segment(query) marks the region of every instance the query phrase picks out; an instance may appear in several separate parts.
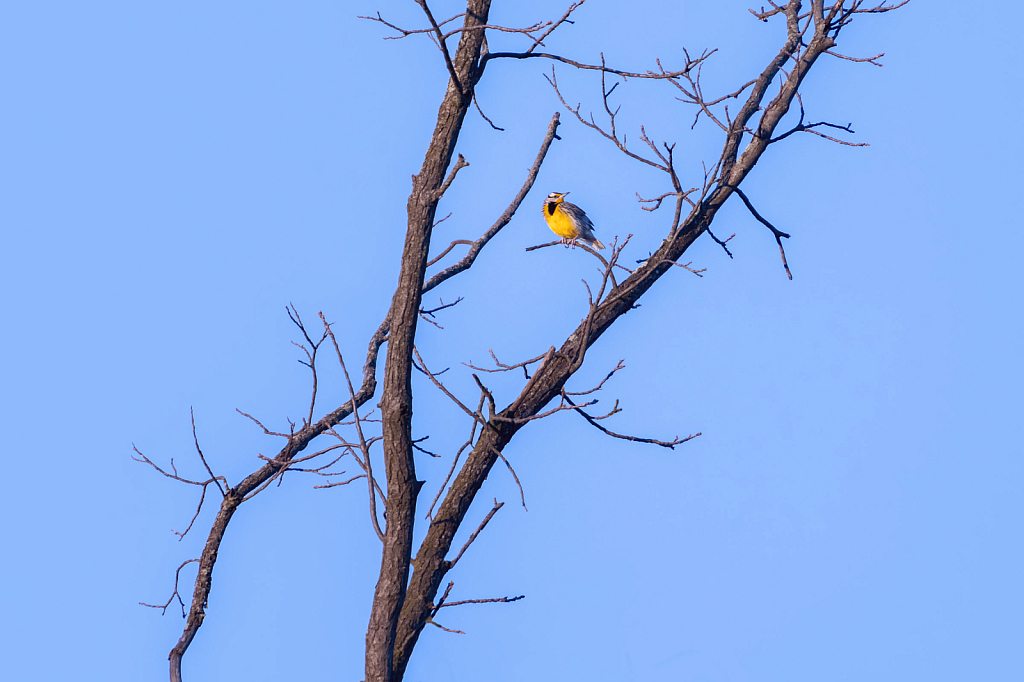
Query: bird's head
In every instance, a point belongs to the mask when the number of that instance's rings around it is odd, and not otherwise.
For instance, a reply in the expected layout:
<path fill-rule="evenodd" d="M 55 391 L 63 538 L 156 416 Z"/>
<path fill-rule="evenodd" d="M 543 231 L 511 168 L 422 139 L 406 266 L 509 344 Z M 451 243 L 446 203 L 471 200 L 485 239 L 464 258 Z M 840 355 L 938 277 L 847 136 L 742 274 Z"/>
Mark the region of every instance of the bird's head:
<path fill-rule="evenodd" d="M 557 204 L 563 202 L 564 198 L 569 192 L 561 193 L 555 192 L 551 192 L 548 196 L 545 203 L 553 203 Z"/>

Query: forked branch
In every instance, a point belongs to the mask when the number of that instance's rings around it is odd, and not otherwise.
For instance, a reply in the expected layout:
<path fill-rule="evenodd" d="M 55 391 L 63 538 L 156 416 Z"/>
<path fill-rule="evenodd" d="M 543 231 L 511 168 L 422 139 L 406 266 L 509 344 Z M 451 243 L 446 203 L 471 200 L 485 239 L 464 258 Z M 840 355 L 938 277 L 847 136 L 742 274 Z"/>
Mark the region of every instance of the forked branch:
<path fill-rule="evenodd" d="M 756 210 L 745 194 L 738 186 L 733 189 L 754 217 L 756 219 L 764 225 L 769 228 L 776 240 L 779 247 L 782 261 L 785 271 L 789 279 L 792 280 L 792 276 L 781 240 L 783 238 L 790 238 L 790 235 L 777 229 L 768 221 L 761 216 Z"/>

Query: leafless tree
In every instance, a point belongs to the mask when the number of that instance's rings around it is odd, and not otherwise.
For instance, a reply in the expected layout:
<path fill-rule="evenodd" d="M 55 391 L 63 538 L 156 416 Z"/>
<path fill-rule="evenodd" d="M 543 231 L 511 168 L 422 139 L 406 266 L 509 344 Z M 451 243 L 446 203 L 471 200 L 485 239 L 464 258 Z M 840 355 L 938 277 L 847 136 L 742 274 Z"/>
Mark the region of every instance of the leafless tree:
<path fill-rule="evenodd" d="M 837 53 L 837 36 L 861 15 L 887 13 L 907 2 L 872 4 L 859 0 L 774 3 L 750 12 L 756 20 L 780 24 L 780 47 L 760 72 L 723 94 L 706 95 L 700 78 L 714 51 L 692 56 L 670 69 L 656 59 L 654 70 L 628 71 L 600 63 L 587 63 L 544 51 L 546 40 L 573 17 L 586 0 L 574 1 L 560 16 L 521 28 L 488 24 L 491 0 L 467 0 L 465 11 L 438 21 L 425 0 L 415 0 L 424 13 L 422 27 L 398 27 L 380 14 L 368 18 L 394 39 L 427 35 L 449 72 L 434 131 L 408 199 L 406 236 L 391 307 L 369 342 L 359 386 L 353 385 L 330 322 L 321 312 L 315 325 L 306 324 L 293 306 L 288 313 L 303 338 L 299 344 L 312 377 L 312 392 L 305 418 L 286 433 L 270 431 L 256 418 L 246 414 L 264 432 L 283 441 L 282 449 L 234 486 L 211 470 L 196 438 L 195 448 L 209 478 L 194 481 L 161 467 L 137 450 L 137 458 L 166 476 L 201 489 L 198 507 L 183 535 L 192 528 L 212 486 L 222 498 L 201 555 L 178 566 L 172 597 L 157 607 L 166 610 L 176 598 L 186 614 L 177 579 L 185 565 L 199 563 L 184 631 L 170 653 L 170 680 L 181 680 L 181 660 L 203 623 L 215 565 L 224 535 L 240 506 L 291 471 L 318 475 L 321 489 L 365 481 L 371 526 L 382 543 L 381 563 L 366 634 L 365 680 L 373 682 L 401 681 L 421 632 L 428 623 L 446 629 L 433 619 L 441 609 L 468 603 L 515 601 L 518 597 L 449 601 L 452 583 L 437 597 L 446 576 L 503 505 L 497 501 L 453 557 L 453 541 L 492 467 L 500 460 L 515 474 L 502 452 L 521 428 L 559 412 L 574 412 L 608 436 L 674 449 L 700 433 L 666 440 L 616 433 L 606 420 L 620 410 L 593 415 L 591 395 L 624 365 L 611 368 L 604 380 L 586 390 L 568 391 L 567 382 L 584 365 L 588 349 L 669 271 L 679 267 L 699 276 L 703 272 L 680 262 L 688 247 L 705 232 L 729 254 L 728 240 L 716 237 L 710 229 L 718 211 L 734 194 L 777 240 L 784 272 L 792 279 L 782 240 L 790 237 L 760 214 L 740 186 L 768 148 L 800 132 L 848 146 L 849 125 L 806 121 L 799 87 L 821 56 L 878 65 L 880 56 L 854 57 Z M 469 269 L 494 236 L 508 224 L 529 193 L 561 123 L 559 113 L 553 115 L 523 185 L 497 220 L 477 240 L 455 240 L 431 259 L 431 237 L 439 204 L 467 162 L 455 151 L 467 115 L 476 102 L 476 88 L 494 60 L 544 60 L 552 65 L 548 82 L 570 116 L 619 149 L 628 159 L 664 172 L 667 191 L 650 199 L 638 198 L 645 211 L 670 206 L 660 247 L 631 269 L 622 257 L 630 236 L 617 237 L 607 258 L 585 245 L 579 245 L 599 262 L 600 278 L 586 283 L 587 315 L 563 343 L 524 361 L 504 364 L 492 352 L 493 367 L 470 367 L 479 392 L 471 401 L 458 397 L 424 361 L 415 345 L 420 320 L 436 324 L 437 314 L 459 302 L 424 309 L 423 295 Z M 723 135 L 720 157 L 709 160 L 692 188 L 682 179 L 673 144 L 654 140 L 640 127 L 641 149 L 628 148 L 609 97 L 626 78 L 659 81 L 688 108 L 684 132 L 705 116 Z M 420 522 L 427 524 L 425 537 L 414 555 L 413 536 L 421 490 L 414 454 L 429 451 L 412 436 L 413 372 L 422 372 L 437 389 L 427 400 L 443 395 L 466 414 L 468 435 Z M 596 73 L 604 112 L 600 120 L 570 105 L 556 78 L 558 65 Z M 321 349 L 344 370 L 349 398 L 324 415 L 317 404 Z M 523 372 L 521 391 L 508 405 L 500 406 L 482 378 L 493 372 Z M 489 52 L 486 37 L 497 32 L 518 34 L 527 44 L 522 52 Z M 387 345 L 383 384 L 378 392 L 377 366 L 380 348 Z M 800 117 L 786 130 L 779 127 L 795 103 Z M 335 468 L 343 461 L 353 461 L 359 473 L 349 477 Z M 364 407 L 377 396 L 380 414 Z"/>

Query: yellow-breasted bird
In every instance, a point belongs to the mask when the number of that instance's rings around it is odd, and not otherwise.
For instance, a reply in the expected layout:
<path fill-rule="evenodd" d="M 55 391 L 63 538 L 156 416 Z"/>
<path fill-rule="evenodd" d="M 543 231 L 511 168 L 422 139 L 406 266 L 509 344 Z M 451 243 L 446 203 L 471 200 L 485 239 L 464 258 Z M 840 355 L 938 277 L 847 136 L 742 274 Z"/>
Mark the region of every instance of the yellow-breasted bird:
<path fill-rule="evenodd" d="M 574 247 L 578 239 L 600 249 L 606 248 L 604 244 L 595 237 L 593 230 L 594 226 L 592 222 L 581 208 L 563 200 L 568 193 L 551 192 L 544 203 L 543 211 L 546 222 L 552 231 L 561 238 L 562 243 L 570 244 Z"/>

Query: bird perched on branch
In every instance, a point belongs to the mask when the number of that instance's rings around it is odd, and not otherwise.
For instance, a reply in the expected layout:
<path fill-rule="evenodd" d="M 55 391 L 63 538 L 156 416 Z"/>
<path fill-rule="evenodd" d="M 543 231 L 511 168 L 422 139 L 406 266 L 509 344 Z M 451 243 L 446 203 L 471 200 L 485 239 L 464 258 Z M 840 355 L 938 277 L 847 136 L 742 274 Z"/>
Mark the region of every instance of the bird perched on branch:
<path fill-rule="evenodd" d="M 606 248 L 604 244 L 596 238 L 593 231 L 594 225 L 582 209 L 575 205 L 563 200 L 568 193 L 551 192 L 544 203 L 543 211 L 546 222 L 552 231 L 561 238 L 562 243 L 571 245 L 575 247 L 577 240 L 581 240 L 599 249 Z"/>

